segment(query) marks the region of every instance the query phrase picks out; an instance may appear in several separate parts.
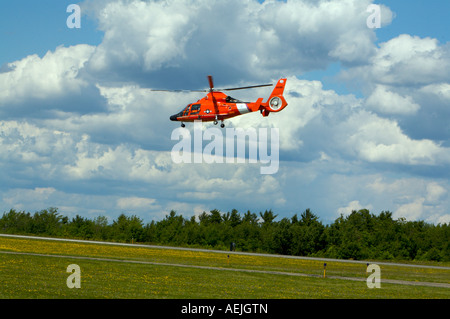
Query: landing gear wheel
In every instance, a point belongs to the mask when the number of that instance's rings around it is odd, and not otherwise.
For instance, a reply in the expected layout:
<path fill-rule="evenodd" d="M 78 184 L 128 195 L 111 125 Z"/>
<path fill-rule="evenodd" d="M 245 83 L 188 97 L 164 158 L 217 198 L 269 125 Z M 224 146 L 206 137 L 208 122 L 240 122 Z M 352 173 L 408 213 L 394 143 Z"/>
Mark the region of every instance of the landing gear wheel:
<path fill-rule="evenodd" d="M 223 124 L 222 122 L 220 126 L 222 127 L 220 128 L 222 128 L 226 127 L 225 126 L 224 122 Z"/>
<path fill-rule="evenodd" d="M 215 125 L 219 124 L 218 123 L 217 119 L 216 121 L 215 119 L 213 123 L 215 124 L 213 125 Z"/>
<path fill-rule="evenodd" d="M 181 123 L 181 127 L 184 128 L 185 126 L 185 124 L 183 123 Z"/>

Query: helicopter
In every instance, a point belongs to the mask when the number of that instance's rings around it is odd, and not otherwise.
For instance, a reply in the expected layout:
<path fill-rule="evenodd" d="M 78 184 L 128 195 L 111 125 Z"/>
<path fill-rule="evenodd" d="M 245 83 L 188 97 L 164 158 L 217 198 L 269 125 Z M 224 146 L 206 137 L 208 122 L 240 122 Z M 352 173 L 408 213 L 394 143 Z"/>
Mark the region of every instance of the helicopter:
<path fill-rule="evenodd" d="M 209 92 L 206 96 L 196 102 L 188 104 L 183 110 L 169 117 L 171 121 L 177 121 L 181 122 L 181 127 L 185 127 L 184 122 L 193 122 L 198 120 L 205 121 L 213 121 L 216 126 L 221 120 L 221 128 L 225 127 L 223 120 L 259 110 L 264 117 L 268 116 L 271 112 L 278 112 L 284 109 L 288 104 L 284 98 L 283 94 L 287 78 L 279 79 L 267 101 L 263 102 L 263 98 L 259 98 L 254 102 L 244 102 L 234 98 L 221 91 L 229 91 L 256 88 L 260 87 L 273 86 L 273 84 L 266 84 L 232 88 L 220 89 L 214 88 L 213 78 L 208 74 L 209 89 L 203 90 L 187 90 L 193 92 Z M 155 91 L 174 91 L 172 90 L 152 90 Z"/>

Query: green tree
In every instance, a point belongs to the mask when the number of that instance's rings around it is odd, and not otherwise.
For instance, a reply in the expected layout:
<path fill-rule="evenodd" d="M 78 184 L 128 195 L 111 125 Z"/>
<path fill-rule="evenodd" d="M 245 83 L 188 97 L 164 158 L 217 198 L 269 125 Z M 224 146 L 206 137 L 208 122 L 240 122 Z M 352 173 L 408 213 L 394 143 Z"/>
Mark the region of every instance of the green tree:
<path fill-rule="evenodd" d="M 260 215 L 262 219 L 262 228 L 270 226 L 273 223 L 274 219 L 279 215 L 275 215 L 272 211 L 272 210 L 267 211 L 267 210 L 263 213 L 260 212 Z"/>
<path fill-rule="evenodd" d="M 62 233 L 63 225 L 63 221 L 67 221 L 67 218 L 63 218 L 63 216 L 58 213 L 58 209 L 51 207 L 52 208 L 42 210 L 34 214 L 31 228 L 31 232 L 35 234 L 39 234 L 53 236 L 61 236 L 63 232 Z"/>
<path fill-rule="evenodd" d="M 274 221 L 278 215 L 274 214 L 271 210 L 267 211 L 267 210 L 263 213 L 259 213 L 261 217 L 262 221 L 260 225 L 261 231 L 261 251 L 271 252 L 271 253 L 276 251 L 275 243 L 274 239 L 276 234 L 275 231 L 277 227 L 277 222 Z"/>
<path fill-rule="evenodd" d="M 108 224 L 108 220 L 106 216 L 97 216 L 94 220 L 93 222 L 94 236 L 95 239 L 104 240 L 110 240 L 111 238 L 111 225 Z"/>
<path fill-rule="evenodd" d="M 276 225 L 278 226 L 274 229 L 273 244 L 274 253 L 286 255 L 290 255 L 292 251 L 292 242 L 293 236 L 291 228 L 291 223 L 288 218 L 284 218 Z"/>
<path fill-rule="evenodd" d="M 295 214 L 292 219 L 291 230 L 292 236 L 291 253 L 295 255 L 306 256 L 315 254 L 325 248 L 324 231 L 325 227 L 323 225 L 318 219 L 318 217 L 311 212 L 309 208 L 301 214 L 301 218 L 299 221 Z"/>
<path fill-rule="evenodd" d="M 18 212 L 14 209 L 10 209 L 8 213 L 5 212 L 0 220 L 0 230 L 5 233 L 9 233 L 13 234 L 15 233 L 22 234 L 32 233 L 32 227 L 33 219 L 30 213 L 22 212 Z"/>
<path fill-rule="evenodd" d="M 219 210 L 215 209 L 213 210 L 211 210 L 209 216 L 208 214 L 209 221 L 210 223 L 215 224 L 220 224 L 222 221 L 222 216 Z"/>
<path fill-rule="evenodd" d="M 183 245 L 186 241 L 183 235 L 184 218 L 180 215 L 179 215 L 172 209 L 168 216 L 167 214 L 164 219 L 156 224 L 156 235 L 159 242 L 166 244 Z"/>
<path fill-rule="evenodd" d="M 243 251 L 257 251 L 261 249 L 261 243 L 260 234 L 261 236 L 260 228 L 258 222 L 258 218 L 256 214 L 249 211 L 247 211 L 242 219 L 241 218 L 241 223 L 234 228 L 234 233 L 233 237 L 236 244 L 237 248 Z"/>
<path fill-rule="evenodd" d="M 68 232 L 68 234 L 72 237 L 86 239 L 92 239 L 94 235 L 94 225 L 93 221 L 90 220 L 82 217 L 77 214 L 75 218 L 73 218 L 69 225 L 66 228 Z"/>
<path fill-rule="evenodd" d="M 241 224 L 242 220 L 240 215 L 236 209 L 232 209 L 229 219 L 229 223 L 232 228 L 233 228 Z"/>
<path fill-rule="evenodd" d="M 144 232 L 143 231 L 143 221 L 138 217 L 134 215 L 128 217 L 123 213 L 115 220 L 114 220 L 112 225 L 111 230 L 114 235 L 112 239 L 123 242 L 140 241 L 143 237 Z"/>

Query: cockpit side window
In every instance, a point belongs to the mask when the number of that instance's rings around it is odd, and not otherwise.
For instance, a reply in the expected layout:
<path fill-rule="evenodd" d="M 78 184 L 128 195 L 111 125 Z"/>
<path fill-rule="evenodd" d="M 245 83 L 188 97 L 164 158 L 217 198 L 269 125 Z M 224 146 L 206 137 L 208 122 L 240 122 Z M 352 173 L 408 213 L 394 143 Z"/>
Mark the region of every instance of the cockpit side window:
<path fill-rule="evenodd" d="M 225 99 L 227 103 L 240 103 L 243 102 L 230 96 L 227 96 L 226 99 Z"/>
<path fill-rule="evenodd" d="M 200 109 L 200 104 L 193 104 L 191 107 L 191 115 L 194 115 L 199 113 Z"/>

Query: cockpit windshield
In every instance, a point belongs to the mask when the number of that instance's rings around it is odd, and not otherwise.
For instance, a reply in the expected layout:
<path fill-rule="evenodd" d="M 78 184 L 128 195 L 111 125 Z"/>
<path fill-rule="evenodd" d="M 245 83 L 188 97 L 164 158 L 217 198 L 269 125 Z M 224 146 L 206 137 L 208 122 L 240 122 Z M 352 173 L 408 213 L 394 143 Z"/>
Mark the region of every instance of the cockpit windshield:
<path fill-rule="evenodd" d="M 182 116 L 187 116 L 189 112 L 190 106 L 191 105 L 187 105 L 183 111 L 182 112 Z"/>
<path fill-rule="evenodd" d="M 178 116 L 186 116 L 194 114 L 198 114 L 200 110 L 200 104 L 189 104 L 180 112 Z"/>

